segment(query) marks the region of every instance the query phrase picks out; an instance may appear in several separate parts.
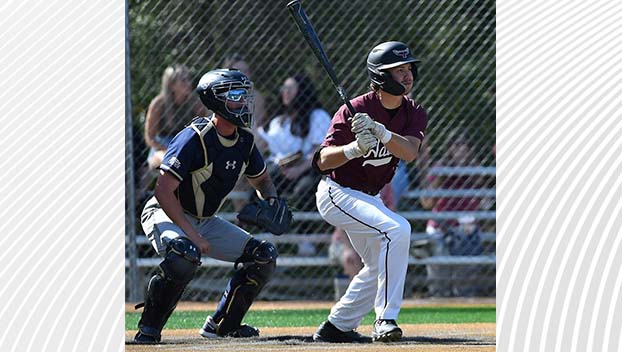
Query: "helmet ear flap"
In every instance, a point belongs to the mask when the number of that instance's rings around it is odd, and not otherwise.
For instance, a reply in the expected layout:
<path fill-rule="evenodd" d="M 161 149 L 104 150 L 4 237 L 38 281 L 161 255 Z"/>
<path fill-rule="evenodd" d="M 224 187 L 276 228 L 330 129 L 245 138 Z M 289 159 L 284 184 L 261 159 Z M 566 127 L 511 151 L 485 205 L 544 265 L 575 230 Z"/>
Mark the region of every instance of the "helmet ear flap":
<path fill-rule="evenodd" d="M 371 82 L 380 87 L 385 83 L 385 80 L 380 71 L 373 67 L 368 65 L 368 75 L 370 79 Z"/>
<path fill-rule="evenodd" d="M 396 96 L 401 95 L 405 92 L 405 87 L 401 84 L 393 79 L 393 78 L 389 72 L 387 72 L 381 71 L 381 76 L 383 77 L 384 83 L 385 84 L 381 85 L 382 90 L 383 90 L 391 94 Z"/>
<path fill-rule="evenodd" d="M 368 66 L 368 70 L 370 81 L 379 87 L 383 90 L 393 95 L 401 95 L 405 92 L 405 88 L 401 84 L 394 80 L 389 72 L 379 70 L 374 67 Z"/>

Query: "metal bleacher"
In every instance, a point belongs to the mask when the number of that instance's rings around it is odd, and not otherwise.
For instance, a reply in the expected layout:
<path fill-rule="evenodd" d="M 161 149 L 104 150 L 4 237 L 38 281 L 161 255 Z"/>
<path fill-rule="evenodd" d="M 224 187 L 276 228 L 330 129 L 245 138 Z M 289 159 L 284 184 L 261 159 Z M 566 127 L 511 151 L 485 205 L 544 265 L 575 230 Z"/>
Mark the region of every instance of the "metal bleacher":
<path fill-rule="evenodd" d="M 497 213 L 493 210 L 483 210 L 479 211 L 447 211 L 443 212 L 423 211 L 401 211 L 400 214 L 410 221 L 424 221 L 428 219 L 443 220 L 465 217 L 472 217 L 477 220 L 495 220 Z M 464 256 L 436 256 L 425 258 L 409 257 L 409 264 L 414 265 L 436 264 L 446 265 L 494 264 L 496 259 L 494 255 Z M 423 190 L 419 189 L 406 192 L 405 198 L 417 198 L 422 196 L 431 197 L 483 197 L 494 198 L 496 193 L 495 188 L 484 188 L 482 189 L 445 189 Z M 287 243 L 296 244 L 302 241 L 329 244 L 332 235 L 324 233 L 301 234 L 293 233 L 277 236 L 267 233 L 258 233 L 255 237 L 277 244 Z M 444 175 L 474 175 L 495 176 L 495 167 L 434 167 L 429 170 L 429 174 Z M 335 264 L 326 256 L 303 257 L 291 256 L 283 256 L 278 259 L 278 266 L 329 266 Z M 298 211 L 293 214 L 294 221 L 323 221 L 319 213 L 310 211 Z M 144 268 L 157 266 L 161 258 L 153 257 L 149 258 L 137 258 L 137 267 Z M 202 261 L 202 266 L 230 266 L 230 263 L 204 257 Z M 481 234 L 482 242 L 494 243 L 496 236 L 495 232 L 485 232 Z M 234 221 L 236 217 L 236 212 L 224 212 L 217 215 L 222 218 L 229 221 Z M 411 236 L 411 243 L 427 238 L 426 233 L 414 232 Z M 148 241 L 145 236 L 138 236 L 136 243 L 139 246 L 149 245 Z M 228 198 L 234 199 L 245 195 L 232 192 Z M 129 265 L 128 258 L 125 266 Z"/>
<path fill-rule="evenodd" d="M 318 248 L 325 248 L 313 255 L 298 255 L 295 250 L 285 251 L 277 260 L 277 266 L 287 270 L 298 270 L 304 268 L 308 270 L 335 270 L 340 266 L 328 256 L 327 249 L 331 242 L 331 230 L 325 226 L 322 230 L 315 233 L 301 233 L 305 230 L 295 231 L 278 236 L 268 233 L 253 233 L 257 239 L 266 240 L 274 244 L 279 248 L 294 248 L 304 241 L 312 243 Z M 494 251 L 496 236 L 493 224 L 492 231 L 488 229 L 480 233 L 482 243 L 488 248 L 493 248 L 480 255 L 466 256 L 444 255 L 421 257 L 412 249 L 419 243 L 427 241 L 429 237 L 426 233 L 414 231 L 411 235 L 411 248 L 408 266 L 442 265 L 463 266 L 493 266 L 492 271 L 496 262 L 496 257 Z M 398 212 L 412 223 L 424 222 L 430 219 L 441 220 L 454 219 L 468 216 L 480 221 L 485 221 L 494 224 L 497 213 L 493 210 L 435 212 L 423 210 L 403 210 Z M 134 267 L 141 273 L 149 272 L 159 265 L 162 259 L 155 254 L 147 238 L 140 232 L 135 238 L 135 246 L 137 255 L 133 258 L 127 256 L 125 262 L 126 268 Z M 416 189 L 406 192 L 403 197 L 412 200 L 422 196 L 433 197 L 478 197 L 494 199 L 495 195 L 495 188 L 483 188 L 481 189 L 444 189 L 424 190 Z M 447 168 L 434 169 L 430 171 L 445 174 L 472 174 L 494 176 L 494 168 Z M 323 223 L 323 218 L 315 211 L 294 211 L 292 220 L 297 223 Z M 222 261 L 203 256 L 201 267 L 207 270 L 226 270 L 232 268 L 232 263 Z M 220 212 L 218 216 L 229 221 L 235 222 L 237 212 Z M 289 278 L 285 278 L 278 285 L 288 286 L 295 285 Z M 232 192 L 228 197 L 229 201 L 245 195 Z M 203 285 L 202 289 L 211 290 L 210 286 L 199 281 L 196 285 Z M 309 282 L 327 279 L 308 277 Z M 125 241 L 129 246 L 131 241 L 127 236 Z M 320 285 L 330 284 L 323 281 Z"/>
<path fill-rule="evenodd" d="M 424 265 L 429 264 L 450 265 L 495 264 L 495 255 L 486 255 L 484 256 L 434 256 L 426 258 L 417 258 L 410 256 L 409 261 L 409 265 Z M 305 241 L 313 243 L 323 243 L 328 244 L 331 240 L 331 234 L 310 234 L 302 236 L 299 234 L 284 234 L 280 236 L 276 236 L 269 233 L 261 233 L 253 236 L 260 240 L 266 240 L 276 245 L 284 243 L 295 244 Z M 282 256 L 278 258 L 278 265 L 287 267 L 304 266 L 331 266 L 335 264 L 326 256 L 315 256 L 311 257 L 305 256 Z M 161 262 L 161 258 L 157 257 L 151 257 L 149 258 L 138 258 L 137 263 L 138 267 L 143 268 L 155 267 Z M 202 257 L 202 266 L 209 267 L 230 267 L 231 263 L 218 260 L 207 257 Z M 495 238 L 495 233 L 491 232 L 485 232 L 481 234 L 483 242 L 494 242 Z M 413 233 L 411 236 L 411 242 L 424 239 L 428 236 L 423 233 Z M 151 246 L 145 235 L 137 238 L 137 245 L 146 246 Z M 126 259 L 126 266 L 129 265 L 128 259 Z"/>

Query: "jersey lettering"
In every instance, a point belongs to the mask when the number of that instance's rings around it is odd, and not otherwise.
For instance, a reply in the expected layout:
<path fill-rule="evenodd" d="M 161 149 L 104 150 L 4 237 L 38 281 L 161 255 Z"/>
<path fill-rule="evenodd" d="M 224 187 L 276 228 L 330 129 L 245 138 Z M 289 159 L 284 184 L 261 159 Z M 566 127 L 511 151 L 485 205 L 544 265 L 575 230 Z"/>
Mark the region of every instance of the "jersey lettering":
<path fill-rule="evenodd" d="M 173 167 L 173 168 L 177 169 L 181 167 L 181 163 L 177 157 L 173 156 L 169 158 L 168 162 L 169 166 Z"/>
<path fill-rule="evenodd" d="M 376 167 L 381 166 L 387 164 L 391 161 L 391 157 L 385 157 L 387 158 L 377 159 L 373 159 L 365 160 L 362 165 L 364 166 L 369 165 L 375 166 Z"/>
<path fill-rule="evenodd" d="M 387 164 L 391 161 L 392 155 L 384 145 L 380 143 L 377 143 L 375 148 L 369 150 L 367 154 L 363 157 L 366 159 L 361 166 L 371 165 L 376 167 Z"/>
<path fill-rule="evenodd" d="M 366 153 L 364 157 L 367 158 L 381 158 L 392 155 L 384 145 L 380 143 L 377 143 L 375 147 L 371 149 Z"/>

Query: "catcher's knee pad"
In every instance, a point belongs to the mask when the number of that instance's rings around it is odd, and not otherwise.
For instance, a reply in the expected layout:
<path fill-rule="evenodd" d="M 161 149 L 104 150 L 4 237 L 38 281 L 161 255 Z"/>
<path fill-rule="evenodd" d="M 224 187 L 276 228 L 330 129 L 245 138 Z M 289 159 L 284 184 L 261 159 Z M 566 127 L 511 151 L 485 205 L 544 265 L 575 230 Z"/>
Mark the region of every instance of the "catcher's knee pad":
<path fill-rule="evenodd" d="M 244 263 L 244 267 L 235 272 L 245 281 L 253 284 L 258 287 L 258 291 L 271 279 L 276 267 L 276 259 L 278 255 L 277 251 L 274 245 L 266 241 L 260 241 L 254 238 L 251 238 L 245 247 L 243 255 L 235 263 Z M 236 278 L 235 273 L 233 278 Z"/>
<path fill-rule="evenodd" d="M 271 279 L 276 267 L 276 260 L 278 256 L 278 252 L 273 244 L 264 240 L 260 242 L 256 239 L 252 238 L 247 244 L 244 251 L 246 256 L 252 257 L 254 264 L 245 266 L 249 278 L 256 281 L 259 285 L 260 289 Z"/>
<path fill-rule="evenodd" d="M 258 264 L 267 264 L 271 262 L 275 262 L 278 255 L 277 251 L 274 245 L 269 242 L 265 241 L 260 241 L 252 237 L 247 243 L 243 251 L 243 254 L 236 260 L 235 264 L 236 268 L 239 263 L 243 263 L 254 262 Z"/>
<path fill-rule="evenodd" d="M 146 327 L 145 331 L 151 330 L 161 331 L 180 298 L 186 286 L 193 276 L 197 268 L 200 264 L 200 253 L 198 249 L 189 239 L 180 237 L 172 240 L 168 243 L 167 253 L 164 260 L 160 265 L 160 271 L 152 276 L 147 287 L 147 291 L 145 297 L 144 310 L 139 323 L 139 329 Z"/>
<path fill-rule="evenodd" d="M 235 263 L 244 262 L 244 266 L 236 270 L 227 287 L 222 297 L 218 307 L 213 317 L 215 322 L 219 324 L 217 334 L 224 335 L 239 328 L 244 316 L 263 287 L 271 278 L 276 268 L 276 259 L 278 255 L 274 246 L 269 242 L 252 239 L 247 244 L 243 254 Z"/>
<path fill-rule="evenodd" d="M 201 262 L 200 261 L 201 256 L 200 251 L 188 238 L 183 237 L 179 237 L 172 240 L 168 243 L 167 252 L 164 260 L 160 265 L 161 270 L 166 278 L 177 283 L 186 284 L 191 280 Z"/>

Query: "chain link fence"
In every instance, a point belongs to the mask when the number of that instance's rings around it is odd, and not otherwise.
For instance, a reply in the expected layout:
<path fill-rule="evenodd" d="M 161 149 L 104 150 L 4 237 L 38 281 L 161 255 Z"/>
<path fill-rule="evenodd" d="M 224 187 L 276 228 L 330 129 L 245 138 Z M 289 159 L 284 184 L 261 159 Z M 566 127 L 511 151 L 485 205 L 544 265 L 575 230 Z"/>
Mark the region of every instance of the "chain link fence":
<path fill-rule="evenodd" d="M 412 97 L 427 109 L 429 116 L 427 134 L 419 160 L 407 165 L 401 163 L 391 187 L 385 190 L 384 198 L 412 224 L 411 254 L 405 297 L 495 295 L 495 2 L 490 0 L 468 1 L 427 1 L 395 0 L 390 2 L 355 0 L 346 1 L 306 0 L 303 4 L 345 89 L 352 98 L 369 90 L 365 61 L 370 49 L 381 42 L 395 39 L 407 43 L 421 62 Z M 144 203 L 152 194 L 156 175 L 145 135 L 173 134 L 187 123 L 197 111 L 191 96 L 186 101 L 169 103 L 151 132 L 145 129 L 150 103 L 162 90 L 163 73 L 168 66 L 186 67 L 193 87 L 202 73 L 225 65 L 225 60 L 237 53 L 247 66 L 260 98 L 254 129 L 269 131 L 276 116 L 287 114 L 282 101 L 290 77 L 306 76 L 313 85 L 322 108 L 331 116 L 341 104 L 337 93 L 290 18 L 284 1 L 233 0 L 229 1 L 185 0 L 171 2 L 159 0 L 128 0 L 128 88 L 127 131 L 126 296 L 129 301 L 141 300 L 147 279 L 160 261 L 143 234 L 138 220 Z M 299 193 L 286 178 L 280 178 L 277 185 L 296 208 L 292 232 L 278 238 L 248 226 L 249 231 L 276 244 L 280 254 L 276 275 L 260 295 L 259 299 L 334 299 L 348 282 L 349 265 L 359 265 L 337 231 L 321 219 L 314 208 L 313 191 Z M 204 258 L 204 264 L 183 295 L 185 300 L 217 300 L 233 270 L 232 264 Z M 248 199 L 250 192 L 241 183 L 221 209 L 221 216 L 235 223 L 235 211 Z M 266 158 L 270 159 L 270 144 L 261 146 Z M 344 269 L 341 262 L 345 255 L 350 261 Z"/>

